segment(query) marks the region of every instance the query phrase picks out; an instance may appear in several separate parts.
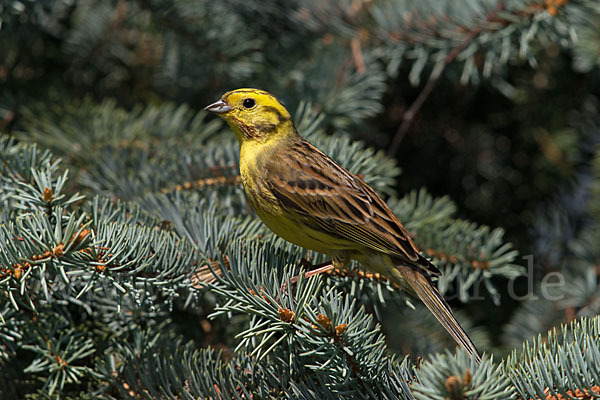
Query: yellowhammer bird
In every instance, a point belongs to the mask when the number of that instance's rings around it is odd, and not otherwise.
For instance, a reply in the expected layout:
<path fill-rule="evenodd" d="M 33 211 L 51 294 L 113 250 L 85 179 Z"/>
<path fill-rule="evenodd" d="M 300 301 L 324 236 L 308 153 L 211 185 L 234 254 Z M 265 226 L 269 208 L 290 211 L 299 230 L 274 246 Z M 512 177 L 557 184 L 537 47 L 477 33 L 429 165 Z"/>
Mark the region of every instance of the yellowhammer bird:
<path fill-rule="evenodd" d="M 421 255 L 402 224 L 376 192 L 358 177 L 348 171 L 299 135 L 288 111 L 275 97 L 265 91 L 254 89 L 238 89 L 224 94 L 221 99 L 205 108 L 223 118 L 234 132 L 240 144 L 240 175 L 247 197 L 258 215 L 271 230 L 286 240 L 305 248 L 330 255 L 336 265 L 342 266 L 353 258 L 371 270 L 382 274 L 400 286 L 412 289 L 456 341 L 479 361 L 479 353 L 469 337 L 456 320 L 449 306 L 432 281 L 430 275 L 440 275 L 440 270 Z"/>

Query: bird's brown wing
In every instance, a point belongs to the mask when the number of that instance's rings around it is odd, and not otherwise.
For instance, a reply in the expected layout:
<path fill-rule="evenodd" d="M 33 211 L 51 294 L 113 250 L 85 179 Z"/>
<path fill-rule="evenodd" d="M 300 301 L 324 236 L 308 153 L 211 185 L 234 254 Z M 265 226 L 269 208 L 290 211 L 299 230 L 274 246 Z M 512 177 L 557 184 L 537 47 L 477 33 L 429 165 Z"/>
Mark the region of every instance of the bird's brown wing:
<path fill-rule="evenodd" d="M 313 227 L 380 252 L 388 254 L 409 264 L 426 270 L 435 275 L 440 275 L 439 270 L 421 255 L 403 226 L 384 201 L 365 183 L 358 177 L 352 174 L 305 140 L 301 140 L 285 152 L 273 155 L 266 164 L 267 175 L 272 193 L 281 203 L 283 207 L 302 215 L 304 222 Z"/>

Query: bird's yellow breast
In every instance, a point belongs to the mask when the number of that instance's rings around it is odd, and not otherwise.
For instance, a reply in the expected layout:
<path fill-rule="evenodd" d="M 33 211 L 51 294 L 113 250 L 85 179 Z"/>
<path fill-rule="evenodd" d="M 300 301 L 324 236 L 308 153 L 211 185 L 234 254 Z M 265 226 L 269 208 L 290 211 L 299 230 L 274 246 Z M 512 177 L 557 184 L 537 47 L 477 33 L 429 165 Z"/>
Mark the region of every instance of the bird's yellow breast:
<path fill-rule="evenodd" d="M 269 177 L 265 168 L 266 157 L 271 157 L 278 149 L 277 143 L 264 142 L 260 143 L 250 141 L 242 144 L 240 151 L 240 175 L 245 192 L 250 203 L 263 223 L 276 234 L 286 240 L 302 247 L 326 254 L 330 254 L 356 247 L 352 243 L 322 231 L 315 230 L 303 223 L 303 218 L 299 215 L 284 209 L 282 205 L 272 192 L 269 186 Z"/>
<path fill-rule="evenodd" d="M 277 151 L 277 143 L 273 140 L 264 142 L 249 141 L 242 143 L 240 151 L 240 174 L 243 186 L 247 196 L 252 206 L 262 219 L 261 213 L 266 213 L 275 217 L 279 216 L 283 216 L 284 212 L 276 198 L 272 193 L 268 186 L 268 180 L 265 169 L 266 159 L 273 151 Z"/>

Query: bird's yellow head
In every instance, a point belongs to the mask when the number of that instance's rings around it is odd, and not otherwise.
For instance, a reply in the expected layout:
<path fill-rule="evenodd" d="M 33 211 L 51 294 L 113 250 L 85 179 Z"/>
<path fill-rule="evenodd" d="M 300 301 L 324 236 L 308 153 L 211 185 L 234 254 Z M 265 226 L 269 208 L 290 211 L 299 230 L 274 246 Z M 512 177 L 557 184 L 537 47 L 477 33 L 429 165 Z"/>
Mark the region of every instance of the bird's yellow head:
<path fill-rule="evenodd" d="M 241 144 L 248 141 L 264 141 L 277 136 L 296 133 L 290 114 L 278 99 L 264 90 L 244 88 L 231 91 L 224 94 L 220 100 L 206 107 L 205 110 L 216 113 L 228 123 Z"/>

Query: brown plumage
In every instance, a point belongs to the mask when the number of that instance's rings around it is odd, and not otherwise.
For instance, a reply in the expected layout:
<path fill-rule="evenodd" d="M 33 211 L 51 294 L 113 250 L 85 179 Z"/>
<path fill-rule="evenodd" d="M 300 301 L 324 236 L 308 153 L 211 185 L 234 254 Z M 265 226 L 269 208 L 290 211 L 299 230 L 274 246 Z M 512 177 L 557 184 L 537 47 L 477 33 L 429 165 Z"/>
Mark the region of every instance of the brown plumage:
<path fill-rule="evenodd" d="M 345 169 L 304 139 L 298 136 L 298 143 L 292 147 L 290 152 L 274 154 L 265 165 L 271 191 L 283 206 L 305 217 L 303 221 L 317 229 L 322 229 L 341 238 L 361 239 L 360 243 L 376 251 L 388 254 L 398 261 L 424 269 L 434 275 L 440 275 L 440 271 L 421 255 L 405 229 L 384 201 L 361 179 Z M 281 168 L 280 165 L 296 165 L 297 168 Z"/>

